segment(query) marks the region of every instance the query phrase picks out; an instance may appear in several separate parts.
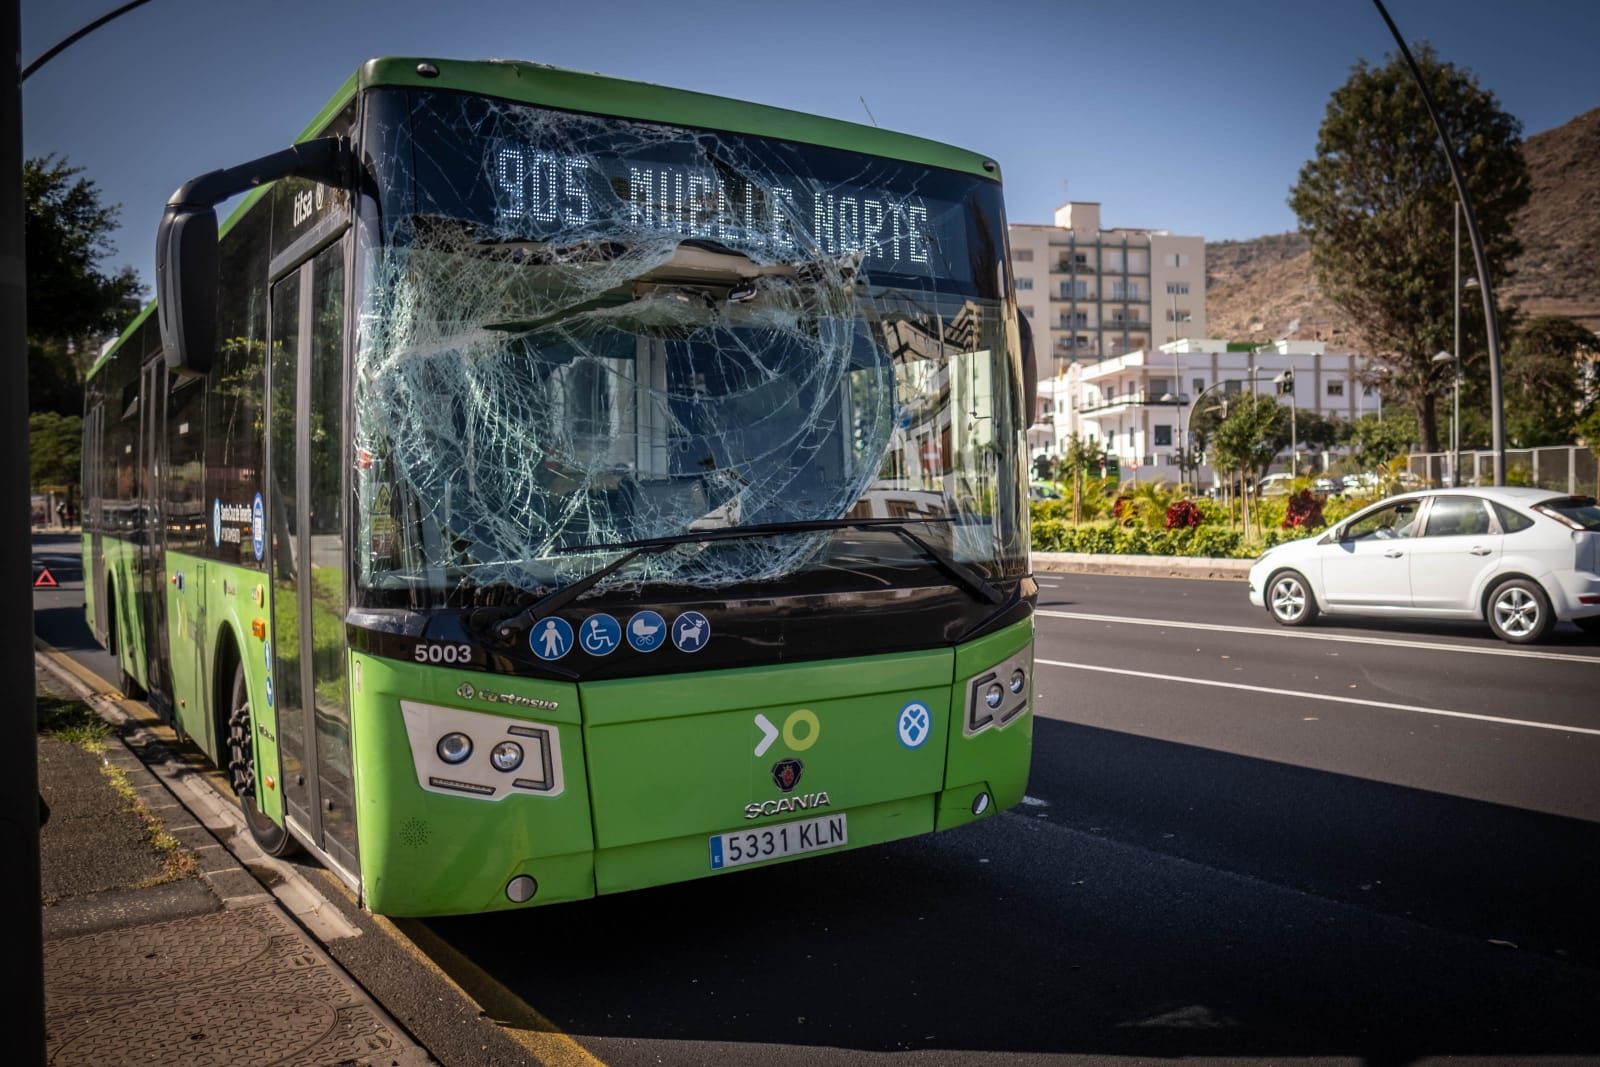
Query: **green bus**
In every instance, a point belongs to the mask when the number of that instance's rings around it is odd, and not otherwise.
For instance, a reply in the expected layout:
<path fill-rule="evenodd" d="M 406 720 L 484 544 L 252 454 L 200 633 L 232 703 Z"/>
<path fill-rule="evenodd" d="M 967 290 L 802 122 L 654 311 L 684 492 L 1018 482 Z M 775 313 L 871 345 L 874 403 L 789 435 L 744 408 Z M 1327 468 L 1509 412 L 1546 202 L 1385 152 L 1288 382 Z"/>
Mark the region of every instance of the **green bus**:
<path fill-rule="evenodd" d="M 1034 583 L 1029 572 L 1024 433 L 1033 385 L 1031 342 L 1012 295 L 998 166 L 982 156 L 910 136 L 709 96 L 525 63 L 382 58 L 364 64 L 288 149 L 188 181 L 168 202 L 157 244 L 157 298 L 98 360 L 86 382 L 84 557 L 87 619 L 137 693 L 227 771 L 255 838 L 270 854 L 307 849 L 381 914 L 465 913 L 573 900 L 954 828 L 1008 808 L 1022 798 L 1031 755 Z M 214 206 L 246 193 L 220 228 Z"/>

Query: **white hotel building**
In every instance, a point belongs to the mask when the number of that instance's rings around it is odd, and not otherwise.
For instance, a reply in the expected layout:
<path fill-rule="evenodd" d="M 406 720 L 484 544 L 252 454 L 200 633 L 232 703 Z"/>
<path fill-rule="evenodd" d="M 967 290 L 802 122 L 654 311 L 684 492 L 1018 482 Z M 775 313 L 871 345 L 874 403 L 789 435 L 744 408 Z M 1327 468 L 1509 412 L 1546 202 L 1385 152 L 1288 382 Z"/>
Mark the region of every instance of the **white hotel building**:
<path fill-rule="evenodd" d="M 1095 440 L 1117 457 L 1123 478 L 1178 481 L 1177 454 L 1186 438 L 1190 408 L 1198 396 L 1215 386 L 1205 400 L 1243 391 L 1275 396 L 1274 378 L 1291 368 L 1294 372 L 1294 394 L 1278 396 L 1279 402 L 1347 421 L 1381 409 L 1377 391 L 1360 383 L 1363 356 L 1329 353 L 1324 342 L 1291 340 L 1256 346 L 1213 340 L 1184 339 L 1152 349 L 1143 349 L 1089 363 L 1073 363 L 1058 377 L 1042 380 L 1039 386 L 1040 416 L 1030 433 L 1033 451 L 1062 456 L 1071 433 Z M 1213 473 L 1202 468 L 1200 482 L 1214 481 Z"/>

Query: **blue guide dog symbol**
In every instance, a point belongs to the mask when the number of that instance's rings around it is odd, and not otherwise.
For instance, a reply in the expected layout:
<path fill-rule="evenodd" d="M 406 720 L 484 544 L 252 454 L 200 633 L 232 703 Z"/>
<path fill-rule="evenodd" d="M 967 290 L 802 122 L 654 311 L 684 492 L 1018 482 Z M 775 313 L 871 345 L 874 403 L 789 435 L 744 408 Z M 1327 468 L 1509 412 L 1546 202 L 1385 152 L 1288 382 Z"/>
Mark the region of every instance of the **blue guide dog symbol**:
<path fill-rule="evenodd" d="M 572 647 L 574 636 L 571 626 L 563 619 L 552 617 L 536 621 L 529 637 L 530 647 L 534 654 L 543 660 L 551 661 L 563 658 Z"/>
<path fill-rule="evenodd" d="M 906 747 L 913 749 L 920 747 L 927 739 L 931 732 L 931 714 L 925 705 L 919 702 L 910 702 L 901 709 L 897 722 L 897 730 L 900 742 Z"/>
<path fill-rule="evenodd" d="M 621 629 L 616 619 L 607 613 L 597 613 L 586 618 L 580 625 L 579 640 L 585 651 L 595 656 L 604 656 L 616 650 L 621 640 Z"/>
<path fill-rule="evenodd" d="M 221 541 L 221 535 L 222 519 L 220 498 L 214 498 L 213 512 L 212 517 L 212 532 L 214 545 L 220 547 Z"/>
<path fill-rule="evenodd" d="M 680 614 L 674 621 L 672 631 L 673 642 L 680 651 L 687 653 L 699 652 L 708 642 L 710 635 L 709 622 L 704 615 L 696 611 L 690 611 Z"/>
<path fill-rule="evenodd" d="M 652 610 L 643 610 L 634 614 L 629 621 L 626 634 L 629 645 L 638 652 L 647 653 L 657 650 L 666 641 L 667 629 L 665 621 L 660 614 Z"/>

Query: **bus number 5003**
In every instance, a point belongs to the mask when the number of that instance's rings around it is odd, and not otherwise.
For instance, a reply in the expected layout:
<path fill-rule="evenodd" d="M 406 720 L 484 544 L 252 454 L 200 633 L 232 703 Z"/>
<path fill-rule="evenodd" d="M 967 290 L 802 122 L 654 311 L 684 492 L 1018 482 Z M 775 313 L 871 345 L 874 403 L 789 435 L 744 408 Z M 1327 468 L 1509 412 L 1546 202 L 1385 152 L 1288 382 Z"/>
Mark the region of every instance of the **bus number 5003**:
<path fill-rule="evenodd" d="M 472 646 L 465 644 L 453 644 L 433 643 L 431 644 L 418 644 L 414 650 L 414 658 L 419 663 L 442 664 L 471 663 L 472 655 Z"/>

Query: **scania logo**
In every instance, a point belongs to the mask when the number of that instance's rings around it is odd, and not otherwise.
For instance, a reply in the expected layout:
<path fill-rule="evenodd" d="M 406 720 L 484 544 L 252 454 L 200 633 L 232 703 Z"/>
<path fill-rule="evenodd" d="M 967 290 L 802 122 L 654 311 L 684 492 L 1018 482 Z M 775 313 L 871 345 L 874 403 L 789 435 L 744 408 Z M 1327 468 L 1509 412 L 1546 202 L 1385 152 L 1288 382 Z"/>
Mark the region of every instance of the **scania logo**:
<path fill-rule="evenodd" d="M 745 819 L 755 819 L 763 817 L 790 813 L 796 811 L 830 806 L 829 794 L 825 791 L 815 793 L 786 797 L 745 805 Z"/>
<path fill-rule="evenodd" d="M 784 759 L 775 763 L 771 769 L 771 776 L 776 786 L 783 792 L 791 792 L 799 782 L 803 773 L 803 763 L 795 759 Z"/>

